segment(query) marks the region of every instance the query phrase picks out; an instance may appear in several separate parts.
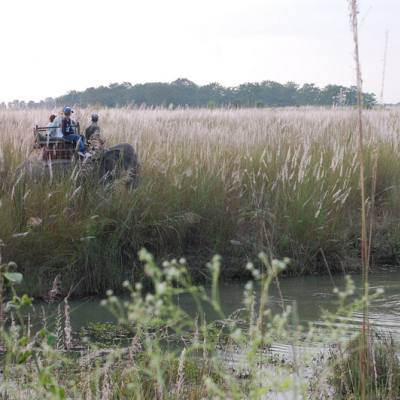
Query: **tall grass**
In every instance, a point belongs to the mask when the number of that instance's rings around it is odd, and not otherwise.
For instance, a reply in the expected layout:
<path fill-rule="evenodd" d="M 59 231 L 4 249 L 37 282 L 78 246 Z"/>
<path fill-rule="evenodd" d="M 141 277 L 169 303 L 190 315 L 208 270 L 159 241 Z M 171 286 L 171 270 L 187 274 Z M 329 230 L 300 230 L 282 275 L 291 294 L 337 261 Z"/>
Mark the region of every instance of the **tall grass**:
<path fill-rule="evenodd" d="M 368 348 L 364 349 L 360 347 L 360 339 L 355 340 L 348 343 L 343 351 L 340 347 L 337 352 L 332 352 L 330 362 L 333 368 L 336 372 L 332 377 L 331 382 L 336 390 L 336 399 L 359 399 L 364 398 L 377 400 L 380 399 L 398 399 L 400 396 L 400 362 L 397 352 L 397 347 L 390 335 L 383 333 L 372 332 L 371 336 L 368 339 Z M 368 362 L 368 367 L 360 370 L 360 361 Z M 368 371 L 368 375 L 361 379 L 360 375 Z M 368 356 L 364 357 L 362 353 L 368 351 Z M 360 382 L 363 382 L 364 387 L 360 387 Z"/>
<path fill-rule="evenodd" d="M 359 165 L 357 161 L 358 139 L 351 134 L 357 129 L 357 113 L 351 109 L 306 109 L 228 110 L 100 109 L 102 132 L 108 143 L 129 142 L 137 148 L 142 167 L 140 188 L 128 193 L 118 182 L 107 191 L 94 183 L 81 187 L 71 172 L 62 180 L 34 182 L 15 179 L 15 169 L 26 157 L 32 157 L 32 126 L 47 119 L 50 110 L 22 111 L 0 110 L 0 236 L 6 244 L 5 255 L 17 262 L 22 272 L 30 277 L 28 290 L 34 294 L 42 294 L 50 289 L 47 285 L 60 272 L 65 290 L 83 278 L 79 291 L 96 294 L 110 288 L 117 288 L 126 274 L 142 274 L 135 254 L 144 246 L 160 257 L 187 255 L 198 278 L 202 277 L 204 261 L 216 253 L 222 254 L 224 260 L 221 272 L 224 277 L 243 278 L 243 271 L 236 267 L 262 249 L 276 257 L 290 256 L 293 260 L 292 274 L 326 272 L 325 258 L 333 270 L 357 270 L 360 245 Z M 364 111 L 364 150 L 366 191 L 370 191 L 372 164 L 379 162 L 374 200 L 377 215 L 374 222 L 375 242 L 370 255 L 375 262 L 396 263 L 400 252 L 400 225 L 396 222 L 400 212 L 398 201 L 400 173 L 399 140 L 400 114 L 397 109 Z M 76 116 L 83 126 L 89 115 L 89 110 L 78 111 Z M 32 217 L 40 219 L 40 224 L 29 224 Z"/>

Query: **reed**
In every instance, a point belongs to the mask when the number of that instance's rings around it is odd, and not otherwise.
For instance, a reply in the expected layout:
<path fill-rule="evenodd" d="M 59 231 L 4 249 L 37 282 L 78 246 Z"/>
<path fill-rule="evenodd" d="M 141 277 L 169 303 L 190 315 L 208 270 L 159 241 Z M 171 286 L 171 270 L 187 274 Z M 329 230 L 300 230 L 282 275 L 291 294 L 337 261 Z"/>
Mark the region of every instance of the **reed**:
<path fill-rule="evenodd" d="M 8 259 L 15 260 L 24 274 L 32 277 L 26 288 L 31 294 L 46 294 L 51 289 L 48 285 L 59 273 L 65 289 L 84 279 L 75 293 L 101 293 L 110 288 L 117 289 L 138 263 L 136 253 L 142 247 L 147 247 L 159 260 L 172 254 L 176 256 L 187 255 L 197 279 L 203 275 L 205 261 L 217 252 L 222 255 L 221 275 L 225 278 L 243 277 L 239 265 L 262 250 L 277 257 L 290 257 L 293 261 L 289 274 L 326 273 L 326 261 L 333 272 L 360 270 L 357 259 L 362 247 L 358 238 L 361 224 L 358 149 L 358 138 L 352 134 L 358 127 L 357 110 L 338 108 L 204 110 L 128 109 L 100 109 L 102 132 L 108 143 L 129 142 L 137 148 L 142 166 L 140 187 L 129 193 L 119 184 L 106 191 L 96 184 L 80 187 L 71 173 L 62 180 L 31 182 L 15 180 L 15 170 L 18 164 L 29 156 L 32 148 L 32 126 L 45 119 L 54 110 L 0 111 L 0 236 L 6 245 L 4 252 Z M 396 264 L 400 253 L 400 227 L 396 221 L 400 213 L 398 202 L 400 175 L 399 138 L 400 113 L 395 109 L 364 110 L 363 121 L 364 143 L 362 154 L 365 161 L 365 191 L 370 192 L 375 172 L 376 194 L 373 198 L 376 214 L 373 224 L 375 242 L 370 255 L 376 263 Z M 83 126 L 89 115 L 89 110 L 78 110 L 77 117 Z M 140 268 L 135 268 L 133 274 L 141 274 Z M 373 172 L 376 162 L 380 169 Z"/>
<path fill-rule="evenodd" d="M 361 399 L 363 395 L 368 399 L 395 399 L 400 397 L 400 365 L 398 357 L 396 353 L 397 347 L 392 337 L 387 333 L 371 332 L 368 342 L 368 356 L 365 360 L 369 364 L 367 369 L 369 373 L 367 377 L 364 381 L 359 377 L 365 372 L 360 369 L 360 362 L 362 358 L 362 349 L 358 338 L 346 345 L 344 349 L 332 353 L 330 359 L 331 366 L 334 373 L 331 378 L 331 382 L 335 390 L 336 398 L 341 399 L 350 399 L 348 398 Z M 360 385 L 361 381 L 365 386 L 363 389 Z"/>

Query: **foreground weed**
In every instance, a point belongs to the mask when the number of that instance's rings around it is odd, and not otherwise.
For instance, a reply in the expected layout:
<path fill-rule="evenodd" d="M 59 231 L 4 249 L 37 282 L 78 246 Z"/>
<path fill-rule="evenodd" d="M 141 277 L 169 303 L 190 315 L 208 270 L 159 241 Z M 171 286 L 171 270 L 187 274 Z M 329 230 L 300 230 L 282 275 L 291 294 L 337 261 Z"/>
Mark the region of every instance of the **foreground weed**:
<path fill-rule="evenodd" d="M 77 335 L 71 329 L 68 301 L 60 302 L 53 333 L 44 319 L 42 328 L 32 331 L 24 309 L 32 307 L 32 300 L 27 296 L 18 297 L 13 287 L 20 281 L 20 276 L 8 275 L 8 286 L 14 294 L 5 307 L 6 323 L 1 333 L 4 355 L 2 359 L 3 378 L 0 382 L 0 393 L 3 398 L 36 399 L 90 398 L 119 399 L 177 399 L 181 398 L 260 399 L 278 395 L 308 398 L 321 398 L 328 393 L 342 393 L 343 389 L 335 383 L 337 365 L 345 365 L 326 356 L 332 343 L 338 348 L 346 348 L 348 342 L 357 339 L 351 327 L 336 322 L 342 318 L 347 318 L 363 307 L 364 299 L 354 299 L 354 285 L 349 277 L 345 291 L 338 293 L 338 307 L 336 313 L 325 313 L 322 325 L 300 325 L 297 319 L 294 306 L 286 306 L 281 313 L 274 313 L 270 306 L 269 290 L 272 283 L 288 266 L 288 260 L 272 260 L 262 252 L 257 264 L 247 264 L 247 270 L 252 277 L 243 290 L 243 308 L 229 315 L 225 314 L 220 302 L 219 281 L 222 260 L 216 255 L 208 265 L 211 287 L 207 288 L 193 284 L 185 259 L 166 261 L 160 268 L 150 253 L 143 249 L 139 254 L 147 281 L 147 290 L 140 282 L 126 281 L 122 284 L 128 292 L 128 297 L 119 298 L 110 290 L 102 304 L 114 314 L 118 323 L 113 327 L 95 325 Z M 276 357 L 273 349 L 277 343 L 289 349 L 284 359 Z M 317 343 L 321 353 L 319 358 L 309 349 Z M 310 375 L 320 369 L 317 379 L 310 380 Z M 115 336 L 120 335 L 120 340 L 111 340 L 108 330 Z M 350 368 L 342 372 L 348 376 L 353 373 Z M 383 365 L 380 360 L 374 365 Z"/>

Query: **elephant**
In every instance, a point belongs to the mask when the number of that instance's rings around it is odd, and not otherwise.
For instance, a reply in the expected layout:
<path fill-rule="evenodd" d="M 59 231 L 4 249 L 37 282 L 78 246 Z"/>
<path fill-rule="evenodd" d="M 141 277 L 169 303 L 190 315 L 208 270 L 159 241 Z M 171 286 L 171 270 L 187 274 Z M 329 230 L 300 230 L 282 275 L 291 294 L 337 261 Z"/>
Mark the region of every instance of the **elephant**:
<path fill-rule="evenodd" d="M 137 155 L 133 148 L 130 144 L 124 143 L 122 144 L 118 144 L 103 152 L 99 159 L 100 160 L 99 167 L 99 177 L 104 183 L 108 183 L 112 182 L 114 178 L 118 178 L 121 174 L 125 174 L 124 178 L 128 187 L 134 188 L 137 187 L 139 179 L 139 171 L 140 167 Z"/>
<path fill-rule="evenodd" d="M 56 159 L 32 159 L 24 162 L 16 169 L 16 179 L 21 179 L 23 178 L 35 181 L 45 178 L 53 179 L 54 176 L 70 174 L 76 174 L 75 176 L 80 179 L 91 178 L 96 177 L 97 181 L 105 186 L 110 184 L 115 180 L 122 178 L 127 188 L 136 188 L 139 181 L 139 174 L 140 166 L 136 152 L 130 144 L 126 143 L 122 143 L 100 151 L 92 157 L 84 161 L 80 161 L 77 157 Z"/>

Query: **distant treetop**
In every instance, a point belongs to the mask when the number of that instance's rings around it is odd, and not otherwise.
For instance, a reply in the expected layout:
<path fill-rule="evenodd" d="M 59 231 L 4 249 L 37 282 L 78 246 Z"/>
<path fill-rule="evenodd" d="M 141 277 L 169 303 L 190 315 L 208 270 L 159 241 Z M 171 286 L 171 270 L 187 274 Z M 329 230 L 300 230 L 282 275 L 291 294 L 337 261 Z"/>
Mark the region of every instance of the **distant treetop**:
<path fill-rule="evenodd" d="M 308 106 L 354 106 L 357 101 L 357 90 L 355 86 L 347 87 L 336 85 L 330 85 L 320 88 L 313 84 L 306 83 L 301 86 L 293 82 L 282 84 L 273 81 L 251 82 L 232 87 L 225 87 L 217 83 L 210 83 L 201 87 L 190 80 L 181 78 L 169 83 L 156 82 L 133 85 L 129 82 L 113 83 L 108 86 L 90 87 L 83 91 L 71 91 L 61 97 L 49 98 L 39 102 L 27 102 L 15 100 L 6 105 L 10 108 L 60 107 L 67 104 L 83 107 L 93 106 L 114 107 L 122 106 L 207 107 L 265 107 Z M 368 108 L 376 104 L 376 96 L 372 93 L 364 93 L 364 103 Z"/>

